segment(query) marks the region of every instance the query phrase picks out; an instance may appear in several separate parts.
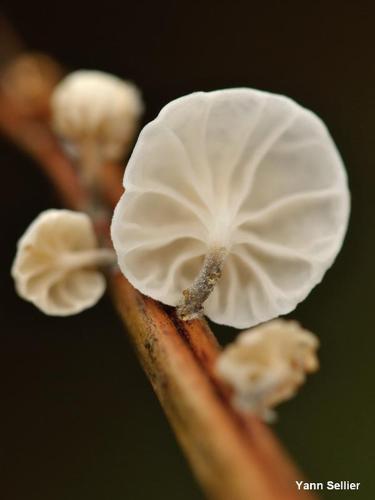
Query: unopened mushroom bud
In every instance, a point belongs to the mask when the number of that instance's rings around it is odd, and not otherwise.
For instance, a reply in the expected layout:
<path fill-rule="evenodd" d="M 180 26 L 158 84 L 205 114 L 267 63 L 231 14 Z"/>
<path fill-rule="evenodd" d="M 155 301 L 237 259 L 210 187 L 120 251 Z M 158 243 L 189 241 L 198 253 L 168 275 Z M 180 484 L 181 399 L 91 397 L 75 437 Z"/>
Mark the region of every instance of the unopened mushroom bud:
<path fill-rule="evenodd" d="M 113 250 L 106 248 L 99 248 L 91 221 L 86 214 L 67 210 L 58 210 L 52 209 L 43 212 L 32 222 L 18 243 L 17 253 L 13 264 L 11 273 L 15 281 L 16 289 L 20 296 L 33 304 L 48 315 L 66 316 L 78 313 L 93 306 L 102 296 L 106 287 L 105 277 L 97 267 L 110 265 L 115 262 L 115 256 Z"/>
<path fill-rule="evenodd" d="M 349 195 L 346 175 L 341 158 L 324 124 L 317 116 L 286 97 L 250 89 L 230 89 L 206 93 L 200 92 L 185 96 L 170 103 L 142 131 L 129 161 L 124 178 L 125 192 L 116 207 L 112 223 L 112 238 L 122 272 L 135 287 L 143 293 L 168 305 L 176 306 L 181 319 L 191 319 L 204 313 L 214 322 L 245 328 L 264 322 L 294 309 L 320 281 L 340 250 L 346 230 L 349 212 Z"/>
<path fill-rule="evenodd" d="M 297 322 L 278 319 L 241 333 L 234 342 L 226 347 L 218 358 L 216 368 L 217 374 L 233 389 L 233 404 L 240 410 L 256 414 L 268 420 L 274 415 L 272 409 L 276 405 L 293 397 L 304 382 L 306 373 L 315 372 L 319 366 L 316 354 L 319 344 L 317 337 L 310 332 L 300 327 Z"/>
<path fill-rule="evenodd" d="M 83 180 L 90 185 L 95 182 L 98 167 L 104 162 L 121 159 L 135 134 L 143 106 L 140 94 L 136 86 L 113 75 L 98 71 L 80 70 L 70 74 L 57 86 L 52 97 L 52 118 L 53 126 L 58 135 L 70 142 L 76 149 L 83 176 Z"/>

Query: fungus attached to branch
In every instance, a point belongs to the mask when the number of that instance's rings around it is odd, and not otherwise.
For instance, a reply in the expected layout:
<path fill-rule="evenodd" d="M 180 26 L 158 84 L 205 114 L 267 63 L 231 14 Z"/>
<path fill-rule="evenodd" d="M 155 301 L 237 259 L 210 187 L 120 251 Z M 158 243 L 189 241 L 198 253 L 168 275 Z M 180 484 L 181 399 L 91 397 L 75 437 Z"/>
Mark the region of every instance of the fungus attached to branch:
<path fill-rule="evenodd" d="M 97 71 L 80 70 L 70 74 L 57 86 L 52 97 L 52 122 L 57 133 L 71 145 L 75 148 L 82 171 L 83 181 L 90 187 L 95 183 L 98 168 L 103 162 L 120 160 L 133 139 L 143 107 L 140 93 L 136 86 L 113 75 Z"/>
<path fill-rule="evenodd" d="M 133 285 L 143 293 L 168 305 L 178 305 L 181 317 L 190 317 L 190 308 L 196 314 L 203 306 L 196 298 L 201 296 L 205 313 L 211 320 L 239 328 L 246 328 L 289 312 L 319 283 L 340 249 L 346 230 L 349 211 L 349 197 L 346 175 L 341 159 L 324 124 L 317 116 L 286 97 L 250 89 L 229 89 L 207 93 L 200 92 L 185 96 L 170 103 L 142 130 L 126 170 L 123 183 L 126 190 L 116 208 L 112 224 L 112 237 L 121 270 Z M 212 257 L 217 249 L 222 249 L 217 255 L 215 282 L 203 284 L 208 255 L 212 266 Z M 197 282 L 202 293 L 194 293 Z"/>
<path fill-rule="evenodd" d="M 280 403 L 293 397 L 305 380 L 305 374 L 316 371 L 319 366 L 316 351 L 320 343 L 315 335 L 299 326 L 297 322 L 278 319 L 241 333 L 234 342 L 225 348 L 217 360 L 216 370 L 219 376 L 233 388 L 233 403 L 239 410 L 256 414 L 267 420 L 271 420 L 275 415 L 272 408 Z"/>
<path fill-rule="evenodd" d="M 67 210 L 57 210 L 51 209 L 41 213 L 28 228 L 18 243 L 17 254 L 11 270 L 18 294 L 23 298 L 31 302 L 46 314 L 50 315 L 65 316 L 75 314 L 93 306 L 98 301 L 105 291 L 106 283 L 104 275 L 97 267 L 110 265 L 115 262 L 115 256 L 113 250 L 106 248 L 98 248 L 95 233 L 90 219 L 86 214 Z"/>

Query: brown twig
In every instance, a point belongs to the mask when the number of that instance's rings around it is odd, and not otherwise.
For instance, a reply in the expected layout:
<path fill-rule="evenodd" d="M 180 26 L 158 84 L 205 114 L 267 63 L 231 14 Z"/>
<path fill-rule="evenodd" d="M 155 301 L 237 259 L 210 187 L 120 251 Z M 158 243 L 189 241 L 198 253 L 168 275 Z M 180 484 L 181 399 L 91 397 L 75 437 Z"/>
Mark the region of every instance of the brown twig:
<path fill-rule="evenodd" d="M 214 366 L 219 350 L 216 340 L 206 323 L 202 319 L 184 322 L 178 319 L 174 309 L 165 307 L 135 290 L 118 271 L 113 271 L 109 279 L 111 292 L 120 315 L 130 335 L 140 361 L 154 389 L 197 478 L 209 498 L 231 500 L 287 500 L 312 498 L 310 494 L 297 490 L 295 481 L 300 480 L 301 476 L 267 426 L 257 419 L 248 417 L 237 412 L 231 407 L 229 390 L 215 377 Z M 61 150 L 47 123 L 22 114 L 4 95 L 0 95 L 0 127 L 6 135 L 35 159 L 60 193 L 62 200 L 68 207 L 80 210 L 87 205 L 88 197 L 81 185 L 74 167 Z M 122 192 L 120 180 L 122 172 L 118 165 L 107 165 L 102 171 L 103 196 L 107 205 L 112 208 Z"/>

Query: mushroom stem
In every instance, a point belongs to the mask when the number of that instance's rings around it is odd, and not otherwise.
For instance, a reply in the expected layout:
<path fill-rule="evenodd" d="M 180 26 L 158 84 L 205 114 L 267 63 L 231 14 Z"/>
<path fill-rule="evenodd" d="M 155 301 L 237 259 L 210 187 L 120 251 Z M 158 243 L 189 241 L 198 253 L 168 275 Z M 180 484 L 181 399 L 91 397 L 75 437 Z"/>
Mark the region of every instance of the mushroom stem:
<path fill-rule="evenodd" d="M 101 165 L 101 156 L 99 148 L 95 140 L 85 139 L 80 142 L 79 151 L 80 149 L 79 158 L 80 176 L 83 184 L 85 188 L 96 191 L 99 170 Z"/>
<path fill-rule="evenodd" d="M 203 314 L 203 304 L 207 299 L 213 290 L 216 284 L 219 280 L 222 274 L 224 263 L 228 252 L 225 247 L 215 247 L 205 255 L 203 264 L 196 278 L 191 286 L 183 291 L 183 297 L 177 307 L 177 314 L 180 319 L 185 320 L 189 320 L 201 317 Z"/>
<path fill-rule="evenodd" d="M 107 248 L 97 248 L 97 249 L 81 251 L 74 254 L 66 254 L 61 257 L 61 264 L 69 268 L 75 268 L 94 267 L 112 265 L 116 263 L 116 256 L 115 252 L 111 249 Z"/>
<path fill-rule="evenodd" d="M 78 170 L 81 183 L 83 188 L 89 193 L 88 202 L 82 209 L 89 215 L 97 229 L 99 228 L 99 242 L 105 246 L 107 245 L 108 241 L 107 235 L 103 235 L 100 230 L 103 226 L 107 227 L 112 213 L 103 205 L 100 181 L 100 170 L 102 166 L 102 156 L 99 145 L 93 139 L 87 138 L 79 143 L 79 155 Z"/>

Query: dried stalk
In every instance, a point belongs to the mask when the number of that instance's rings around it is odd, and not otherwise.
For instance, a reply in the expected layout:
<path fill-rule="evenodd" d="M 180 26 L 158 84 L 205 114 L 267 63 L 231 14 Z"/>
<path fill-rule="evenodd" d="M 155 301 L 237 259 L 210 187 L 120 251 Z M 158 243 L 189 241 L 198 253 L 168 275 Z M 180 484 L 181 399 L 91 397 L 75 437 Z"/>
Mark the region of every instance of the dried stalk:
<path fill-rule="evenodd" d="M 310 493 L 297 490 L 295 481 L 300 480 L 301 476 L 267 426 L 254 417 L 247 417 L 237 412 L 231 407 L 229 390 L 214 375 L 214 364 L 220 348 L 204 320 L 182 321 L 178 319 L 174 309 L 165 307 L 135 290 L 118 271 L 113 271 L 109 278 L 111 293 L 134 345 L 141 364 L 150 380 L 191 466 L 208 498 L 222 500 L 304 500 L 313 497 Z M 71 208 L 81 210 L 89 205 L 90 198 L 81 185 L 74 167 L 64 155 L 47 124 L 19 113 L 17 108 L 0 93 L 0 127 L 6 135 L 34 158 L 57 189 L 64 203 Z M 113 207 L 122 192 L 120 179 L 122 175 L 121 168 L 116 165 L 107 165 L 102 170 L 101 186 L 103 199 L 109 208 Z"/>

